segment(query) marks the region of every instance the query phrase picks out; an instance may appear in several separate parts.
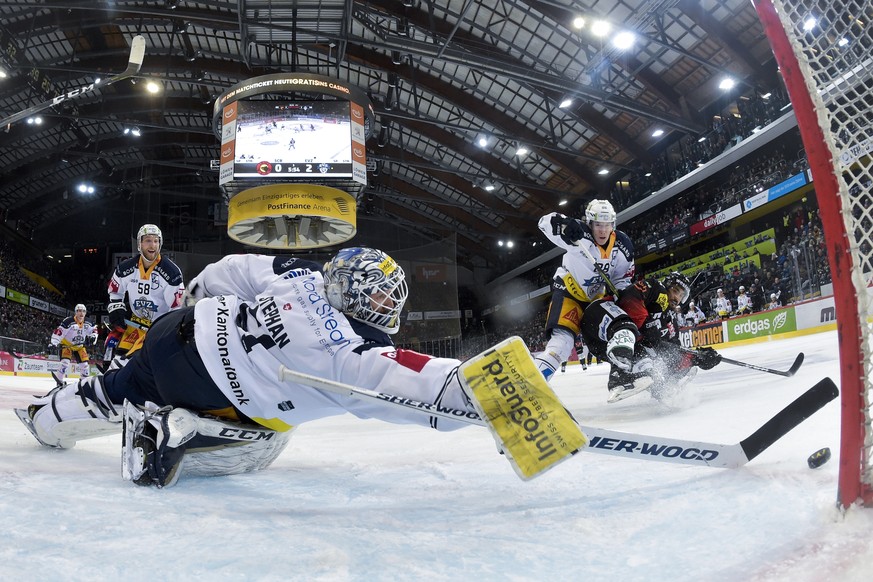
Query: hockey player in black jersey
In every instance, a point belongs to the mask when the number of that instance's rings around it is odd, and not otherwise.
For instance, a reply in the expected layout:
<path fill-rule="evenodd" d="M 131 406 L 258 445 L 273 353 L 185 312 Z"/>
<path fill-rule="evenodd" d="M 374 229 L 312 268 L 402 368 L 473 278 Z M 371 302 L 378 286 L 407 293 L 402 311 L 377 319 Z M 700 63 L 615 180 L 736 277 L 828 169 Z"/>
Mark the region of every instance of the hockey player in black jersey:
<path fill-rule="evenodd" d="M 621 291 L 617 299 L 604 299 L 593 302 L 586 311 L 582 321 L 581 332 L 591 352 L 599 358 L 605 358 L 610 345 L 619 345 L 618 353 L 625 355 L 616 362 L 616 347 L 612 348 L 612 366 L 609 379 L 609 402 L 615 402 L 647 389 L 656 397 L 664 396 L 692 379 L 698 368 L 710 369 L 719 363 L 721 356 L 712 348 L 701 348 L 692 353 L 681 349 L 678 342 L 677 325 L 673 318 L 673 308 L 689 300 L 691 290 L 688 280 L 682 273 L 673 272 L 662 281 L 652 278 L 637 282 Z"/>

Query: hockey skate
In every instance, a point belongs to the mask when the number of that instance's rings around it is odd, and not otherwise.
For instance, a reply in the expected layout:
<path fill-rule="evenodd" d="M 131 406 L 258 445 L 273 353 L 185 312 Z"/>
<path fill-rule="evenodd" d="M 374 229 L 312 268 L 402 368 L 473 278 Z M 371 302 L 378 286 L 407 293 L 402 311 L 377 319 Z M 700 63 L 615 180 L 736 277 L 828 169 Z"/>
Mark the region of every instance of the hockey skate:
<path fill-rule="evenodd" d="M 33 423 L 33 415 L 38 409 L 35 405 L 31 405 L 26 409 L 13 409 L 15 414 L 38 442 L 45 447 L 56 448 L 63 448 L 58 445 L 47 443 L 39 436 Z M 31 414 L 31 409 L 34 412 Z"/>
<path fill-rule="evenodd" d="M 643 357 L 636 360 L 631 370 L 626 370 L 614 364 L 611 367 L 608 383 L 609 395 L 607 402 L 614 403 L 649 389 L 654 384 L 656 377 L 653 361 L 647 357 Z"/>
<path fill-rule="evenodd" d="M 80 380 L 76 383 L 64 384 L 55 387 L 44 396 L 38 397 L 26 409 L 14 409 L 17 416 L 41 445 L 54 448 L 73 448 L 78 440 L 94 438 L 119 432 L 120 428 L 120 406 L 112 404 L 105 393 L 101 378 L 95 377 Z"/>

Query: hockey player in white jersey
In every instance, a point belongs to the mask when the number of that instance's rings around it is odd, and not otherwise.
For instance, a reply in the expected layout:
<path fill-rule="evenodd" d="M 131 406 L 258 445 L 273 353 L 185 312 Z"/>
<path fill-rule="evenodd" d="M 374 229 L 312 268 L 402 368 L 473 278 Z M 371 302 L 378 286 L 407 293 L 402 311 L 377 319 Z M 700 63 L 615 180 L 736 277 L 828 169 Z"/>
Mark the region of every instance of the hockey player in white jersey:
<path fill-rule="evenodd" d="M 550 338 L 544 351 L 536 357 L 540 371 L 549 380 L 557 369 L 571 354 L 575 338 L 580 332 L 580 326 L 585 307 L 593 301 L 604 297 L 608 290 L 607 284 L 592 262 L 592 257 L 619 291 L 631 285 L 635 268 L 632 242 L 624 232 L 615 230 L 616 214 L 610 202 L 603 200 L 593 200 L 586 206 L 586 222 L 557 213 L 553 213 L 543 216 L 538 223 L 539 228 L 552 243 L 566 251 L 552 281 L 552 297 L 547 316 L 546 331 L 550 333 Z M 611 355 L 616 348 L 622 349 L 618 342 L 612 342 L 606 352 Z"/>
<path fill-rule="evenodd" d="M 732 305 L 730 299 L 724 295 L 723 289 L 717 289 L 716 310 L 717 314 L 723 319 L 727 319 L 732 313 Z"/>
<path fill-rule="evenodd" d="M 750 296 L 746 294 L 745 287 L 741 285 L 738 290 L 737 301 L 737 315 L 744 315 L 751 314 L 753 310 L 752 300 Z"/>
<path fill-rule="evenodd" d="M 73 316 L 66 317 L 54 331 L 50 340 L 51 347 L 60 346 L 60 368 L 51 374 L 58 386 L 63 386 L 72 359 L 76 358 L 77 366 L 86 369 L 90 360 L 85 345 L 95 345 L 98 335 L 98 330 L 96 326 L 86 319 L 87 310 L 84 304 L 76 304 Z"/>
<path fill-rule="evenodd" d="M 389 335 L 397 333 L 408 290 L 402 268 L 383 252 L 367 248 L 344 249 L 324 265 L 302 259 L 256 255 L 229 256 L 209 266 L 189 283 L 188 296 L 196 305 L 171 312 L 155 321 L 142 347 L 124 367 L 51 393 L 31 404 L 25 422 L 42 445 L 69 448 L 78 440 L 120 431 L 124 423 L 123 476 L 141 485 L 171 486 L 181 474 L 224 475 L 267 467 L 287 444 L 291 429 L 308 421 L 349 412 L 361 418 L 378 418 L 389 422 L 421 424 L 439 430 L 452 430 L 468 425 L 402 408 L 387 408 L 374 401 L 362 401 L 279 379 L 279 365 L 321 378 L 347 383 L 422 402 L 473 412 L 474 408 L 462 389 L 458 375 L 459 360 L 435 357 L 394 347 Z"/>
<path fill-rule="evenodd" d="M 168 312 L 181 307 L 184 285 L 181 270 L 174 262 L 160 254 L 163 241 L 161 230 L 154 224 L 145 224 L 138 231 L 136 244 L 140 255 L 121 262 L 114 271 L 108 286 L 109 302 L 107 307 L 111 331 L 106 341 L 106 354 L 103 361 L 113 360 L 113 367 L 123 366 L 124 358 L 139 349 L 146 333 L 155 319 Z"/>

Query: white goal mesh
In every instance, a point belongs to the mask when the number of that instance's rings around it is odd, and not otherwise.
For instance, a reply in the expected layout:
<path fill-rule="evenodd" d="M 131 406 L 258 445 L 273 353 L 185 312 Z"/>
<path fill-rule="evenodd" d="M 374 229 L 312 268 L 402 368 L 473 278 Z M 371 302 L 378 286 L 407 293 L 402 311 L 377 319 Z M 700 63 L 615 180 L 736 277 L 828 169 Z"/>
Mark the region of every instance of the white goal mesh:
<path fill-rule="evenodd" d="M 872 325 L 869 289 L 873 280 L 873 205 L 870 198 L 873 184 L 873 3 L 869 0 L 755 0 L 755 4 L 789 92 L 811 168 L 824 226 L 834 284 L 840 345 L 842 408 L 841 462 L 838 500 L 845 507 L 860 499 L 867 504 L 873 504 L 873 429 L 871 425 L 871 401 L 873 397 L 873 368 L 870 351 Z"/>

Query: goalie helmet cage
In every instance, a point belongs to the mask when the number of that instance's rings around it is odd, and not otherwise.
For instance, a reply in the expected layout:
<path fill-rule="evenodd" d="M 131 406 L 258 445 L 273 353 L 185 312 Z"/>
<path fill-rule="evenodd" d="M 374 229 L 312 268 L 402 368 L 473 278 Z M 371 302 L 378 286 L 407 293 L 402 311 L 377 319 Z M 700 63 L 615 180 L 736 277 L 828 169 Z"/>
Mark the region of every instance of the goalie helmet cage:
<path fill-rule="evenodd" d="M 791 100 L 812 174 L 828 251 L 836 306 L 841 378 L 841 434 L 838 503 L 845 508 L 860 500 L 864 505 L 873 506 L 873 426 L 871 422 L 871 400 L 873 396 L 873 380 L 870 347 L 871 322 L 868 290 L 873 272 L 873 207 L 871 203 L 873 146 L 873 38 L 870 25 L 873 15 L 870 0 L 753 0 L 769 41 Z"/>

